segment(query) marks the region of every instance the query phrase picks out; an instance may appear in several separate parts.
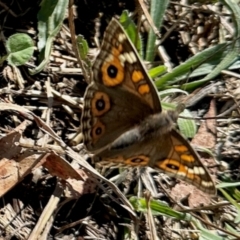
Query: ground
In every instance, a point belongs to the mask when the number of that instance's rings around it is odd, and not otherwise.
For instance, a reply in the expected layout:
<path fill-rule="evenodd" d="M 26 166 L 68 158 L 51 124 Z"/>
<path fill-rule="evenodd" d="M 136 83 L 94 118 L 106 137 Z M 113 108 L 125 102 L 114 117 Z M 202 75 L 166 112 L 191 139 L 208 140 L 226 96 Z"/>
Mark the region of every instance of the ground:
<path fill-rule="evenodd" d="M 198 148 L 201 160 L 211 175 L 219 191 L 213 196 L 203 192 L 196 187 L 149 168 L 103 168 L 91 161 L 91 157 L 82 144 L 81 125 L 81 117 L 84 101 L 83 97 L 92 75 L 91 66 L 98 53 L 106 27 L 114 16 L 118 20 L 124 9 L 136 25 L 141 36 L 144 54 L 146 49 L 148 37 L 147 31 L 153 26 L 149 12 L 149 6 L 137 1 L 122 1 L 98 0 L 69 2 L 63 1 L 59 12 L 53 15 L 54 22 L 40 25 L 40 19 L 43 21 L 55 6 L 57 1 L 46 2 L 21 0 L 12 2 L 1 0 L 0 5 L 0 16 L 1 36 L 0 47 L 2 59 L 0 69 L 1 73 L 0 92 L 1 139 L 0 184 L 1 203 L 0 208 L 0 239 L 52 239 L 202 239 L 240 239 L 238 217 L 239 212 L 237 183 L 239 178 L 239 118 L 238 97 L 239 93 L 238 56 L 238 20 L 239 6 L 231 1 L 215 1 L 187 3 L 170 2 L 164 14 L 163 21 L 156 29 L 158 48 L 150 61 L 143 53 L 144 63 L 149 70 L 155 67 L 163 67 L 164 71 L 160 74 L 158 69 L 154 79 L 160 94 L 163 108 L 169 107 L 169 101 L 175 106 L 182 102 L 188 108 L 180 118 L 177 128 Z M 23 33 L 29 36 L 34 47 L 29 47 L 34 54 L 23 64 L 14 65 L 9 56 L 8 41 L 15 33 Z M 87 42 L 89 48 L 86 55 L 79 60 L 78 52 L 72 42 L 76 35 L 82 35 Z M 41 68 L 37 68 L 43 59 L 44 49 L 40 50 L 39 39 L 45 43 L 44 36 L 50 40 L 49 51 L 45 56 L 46 64 Z M 220 182 L 236 183 L 235 186 L 219 185 Z"/>

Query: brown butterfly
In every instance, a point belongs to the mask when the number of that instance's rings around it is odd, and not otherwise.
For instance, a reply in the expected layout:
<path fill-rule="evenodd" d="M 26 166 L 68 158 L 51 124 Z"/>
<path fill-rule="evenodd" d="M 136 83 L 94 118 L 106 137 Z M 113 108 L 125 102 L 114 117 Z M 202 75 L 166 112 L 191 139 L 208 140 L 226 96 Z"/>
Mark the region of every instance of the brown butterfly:
<path fill-rule="evenodd" d="M 82 115 L 82 125 L 83 141 L 88 151 L 94 154 L 95 161 L 101 161 L 102 164 L 113 165 L 142 166 L 148 166 L 161 171 L 169 175 L 186 181 L 196 186 L 203 191 L 210 194 L 216 194 L 215 185 L 210 175 L 197 154 L 186 139 L 173 128 L 179 114 L 175 111 L 162 111 L 160 100 L 156 89 L 140 59 L 137 52 L 121 26 L 117 20 L 112 19 L 106 30 L 100 52 L 93 66 L 93 80 L 87 89 L 84 98 L 84 105 Z"/>

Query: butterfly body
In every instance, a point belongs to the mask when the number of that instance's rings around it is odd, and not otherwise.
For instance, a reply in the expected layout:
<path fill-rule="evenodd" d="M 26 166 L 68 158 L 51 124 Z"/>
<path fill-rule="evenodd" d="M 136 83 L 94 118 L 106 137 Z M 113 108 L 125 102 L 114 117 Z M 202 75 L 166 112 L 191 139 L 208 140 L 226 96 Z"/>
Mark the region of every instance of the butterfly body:
<path fill-rule="evenodd" d="M 94 160 L 106 165 L 147 166 L 160 170 L 170 175 L 184 180 L 196 186 L 207 193 L 214 194 L 216 190 L 213 182 L 207 170 L 200 160 L 197 154 L 185 138 L 179 133 L 174 128 L 178 115 L 177 111 L 162 111 L 160 100 L 158 96 L 157 91 L 152 81 L 148 75 L 134 47 L 117 21 L 113 19 L 107 28 L 105 33 L 101 50 L 93 66 L 93 80 L 87 89 L 84 98 L 84 105 L 82 115 L 82 123 L 83 141 L 88 151 L 94 154 Z"/>
<path fill-rule="evenodd" d="M 127 131 L 121 135 L 110 145 L 103 151 L 95 155 L 94 159 L 101 162 L 105 161 L 105 164 L 114 165 L 118 165 L 145 166 L 154 167 L 155 163 L 160 159 L 165 159 L 171 149 L 172 145 L 169 133 L 172 129 L 174 125 L 173 119 L 166 113 L 160 112 L 162 113 L 154 114 L 149 116 L 134 127 Z"/>

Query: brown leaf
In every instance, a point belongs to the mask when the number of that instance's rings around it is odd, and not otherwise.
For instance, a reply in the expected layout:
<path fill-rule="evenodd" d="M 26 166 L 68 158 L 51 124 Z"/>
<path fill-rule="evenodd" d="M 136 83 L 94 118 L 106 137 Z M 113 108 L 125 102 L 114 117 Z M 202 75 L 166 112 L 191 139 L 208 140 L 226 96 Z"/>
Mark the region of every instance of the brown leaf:
<path fill-rule="evenodd" d="M 65 190 L 64 188 L 65 195 L 66 197 L 73 198 L 78 198 L 84 194 L 94 193 L 96 188 L 96 183 L 88 176 L 86 174 L 83 170 L 79 169 L 78 171 L 81 176 L 83 174 L 87 176 L 88 177 L 83 180 L 85 181 L 73 179 L 67 179 L 67 183 Z"/>
<path fill-rule="evenodd" d="M 177 201 L 180 201 L 185 198 L 189 195 L 188 200 L 188 206 L 191 208 L 196 208 L 196 207 L 209 205 L 211 202 L 211 196 L 197 189 L 196 187 L 182 181 L 174 187 L 171 192 L 171 196 Z"/>
<path fill-rule="evenodd" d="M 22 132 L 26 126 L 26 122 L 21 123 L 16 129 L 4 137 L 0 139 L 0 192 L 0 196 L 2 196 L 20 181 L 28 174 L 30 173 L 33 167 L 37 165 L 38 159 L 38 155 L 33 152 L 28 150 L 24 150 L 22 147 L 18 146 L 19 141 L 21 137 Z"/>
<path fill-rule="evenodd" d="M 49 171 L 51 175 L 59 177 L 65 180 L 69 178 L 77 179 L 78 180 L 83 180 L 82 176 L 69 164 L 66 160 L 54 153 L 47 153 L 43 158 L 42 160 L 44 160 L 43 166 L 47 168 Z"/>
<path fill-rule="evenodd" d="M 43 157 L 42 161 L 44 161 L 43 166 L 45 167 L 49 170 L 50 174 L 66 180 L 67 184 L 65 189 L 65 196 L 70 198 L 78 198 L 82 195 L 88 193 L 93 193 L 95 190 L 96 183 L 88 176 L 84 170 L 80 169 L 74 169 L 71 164 L 70 164 L 64 159 L 54 153 L 48 153 Z"/>
<path fill-rule="evenodd" d="M 194 138 L 193 137 L 192 143 L 200 146 L 212 149 L 215 147 L 216 143 L 216 134 L 215 136 L 216 130 L 216 120 L 214 119 L 209 119 L 211 120 L 202 121 L 199 129 L 197 133 Z M 215 101 L 214 98 L 211 102 L 210 107 L 208 113 L 203 117 L 214 117 L 216 116 L 215 105 Z"/>

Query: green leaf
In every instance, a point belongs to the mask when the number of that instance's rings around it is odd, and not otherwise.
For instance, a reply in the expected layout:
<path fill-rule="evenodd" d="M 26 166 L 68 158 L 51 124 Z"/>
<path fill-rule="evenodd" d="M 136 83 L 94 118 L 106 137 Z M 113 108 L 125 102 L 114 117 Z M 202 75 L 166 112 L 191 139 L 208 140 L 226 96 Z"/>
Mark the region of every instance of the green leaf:
<path fill-rule="evenodd" d="M 171 94 L 181 93 L 182 94 L 188 95 L 188 92 L 185 91 L 181 89 L 175 88 L 171 88 L 169 89 L 163 90 L 158 92 L 159 96 L 162 98 L 163 98 L 168 95 Z"/>
<path fill-rule="evenodd" d="M 230 225 L 227 223 L 225 223 L 226 227 L 226 230 L 233 233 L 233 234 L 237 235 L 240 233 Z"/>
<path fill-rule="evenodd" d="M 234 198 L 228 194 L 224 189 L 219 189 L 228 201 L 234 206 L 235 206 L 235 207 L 237 211 L 237 215 L 235 219 L 235 223 L 239 223 L 240 221 L 240 207 L 239 203 L 234 200 L 236 199 L 232 199 Z"/>
<path fill-rule="evenodd" d="M 227 69 L 230 65 L 236 61 L 238 56 L 238 52 L 236 50 L 234 46 L 233 49 L 227 53 L 227 54 L 222 60 L 207 76 L 200 80 L 185 84 L 182 85 L 182 88 L 186 90 L 190 90 L 194 89 L 198 87 L 204 83 L 214 78 L 220 74 L 222 70 Z"/>
<path fill-rule="evenodd" d="M 135 47 L 138 53 L 142 56 L 142 45 L 141 38 L 137 31 L 137 28 L 135 24 L 129 16 L 128 11 L 124 10 L 121 15 L 119 21 L 123 27 L 128 36 Z"/>
<path fill-rule="evenodd" d="M 181 118 L 181 116 L 188 117 L 192 117 L 191 113 L 186 109 L 184 109 L 184 111 L 179 114 L 179 117 L 177 121 L 178 126 L 181 133 L 182 134 L 186 137 L 184 138 L 192 138 L 195 136 L 197 129 L 196 123 L 195 120 L 191 119 L 187 119 Z M 176 104 L 171 103 L 161 102 L 163 109 L 168 110 L 175 110 L 176 108 Z M 164 92 L 165 91 L 161 91 L 160 93 Z"/>
<path fill-rule="evenodd" d="M 203 240 L 223 240 L 226 238 L 223 238 L 217 235 L 217 233 L 216 233 L 204 228 L 200 223 L 199 221 L 194 219 L 192 222 L 193 222 L 193 223 L 196 227 L 196 228 L 200 230 L 200 238 L 198 239 Z"/>
<path fill-rule="evenodd" d="M 238 37 L 239 39 L 240 33 L 240 12 L 239 1 L 233 0 L 224 0 L 220 1 L 228 8 L 229 8 L 229 9 L 233 16 L 232 18 L 234 26 L 235 34 L 234 34 L 237 40 Z"/>
<path fill-rule="evenodd" d="M 148 73 L 152 79 L 153 78 L 158 77 L 158 76 L 163 74 L 166 73 L 167 69 L 164 65 L 161 65 L 150 69 L 148 72 Z"/>
<path fill-rule="evenodd" d="M 87 54 L 89 50 L 88 44 L 87 42 L 82 35 L 78 35 L 80 36 L 77 36 L 77 45 L 78 49 L 81 59 L 85 60 L 87 56 Z"/>
<path fill-rule="evenodd" d="M 58 0 L 50 0 L 52 1 L 46 0 L 42 0 L 41 5 L 40 3 L 41 9 L 38 14 L 38 20 L 43 22 L 47 22 L 49 17 L 50 16 L 51 16 L 54 10 L 56 5 L 57 5 Z"/>
<path fill-rule="evenodd" d="M 217 187 L 218 188 L 223 188 L 236 187 L 240 186 L 240 182 L 232 182 L 230 183 L 226 182 L 222 182 L 218 184 Z"/>
<path fill-rule="evenodd" d="M 192 117 L 191 113 L 186 109 L 179 115 L 178 121 L 177 119 L 178 126 L 180 130 L 181 133 L 187 138 L 192 138 L 196 135 L 197 129 L 195 121 L 192 119 L 185 119 L 180 117 Z"/>
<path fill-rule="evenodd" d="M 34 49 L 33 41 L 32 40 L 28 35 L 20 33 L 18 33 L 9 37 L 9 38 L 6 43 L 6 47 L 8 54 L 7 61 L 8 59 L 9 64 L 15 66 L 19 66 L 25 64 L 32 56 Z"/>
<path fill-rule="evenodd" d="M 173 217 L 180 220 L 190 221 L 192 217 L 191 216 L 191 215 L 187 213 L 183 213 L 176 211 L 171 208 L 164 202 L 162 202 L 158 200 L 151 200 L 150 203 L 150 207 L 153 215 L 155 216 L 164 215 L 164 216 Z M 147 208 L 146 201 L 144 198 L 131 197 L 129 200 L 135 209 L 137 211 L 145 213 L 147 212 Z"/>
<path fill-rule="evenodd" d="M 169 0 L 160 0 L 162 1 L 157 0 L 153 0 L 151 1 L 150 14 L 151 15 L 154 25 L 155 23 L 156 28 L 159 29 L 161 28 L 162 23 L 167 7 L 169 3 Z M 156 49 L 155 43 L 156 39 L 156 36 L 153 30 L 151 28 L 148 37 L 147 45 L 146 50 L 146 60 L 151 62 L 154 60 Z"/>
<path fill-rule="evenodd" d="M 163 88 L 167 85 L 172 85 L 180 81 L 179 78 L 184 74 L 190 73 L 194 69 L 199 66 L 205 62 L 210 60 L 211 58 L 216 60 L 220 62 L 220 59 L 222 59 L 225 50 L 227 45 L 226 43 L 223 43 L 207 49 L 199 53 L 192 57 L 182 64 L 176 67 L 171 71 L 173 72 L 168 73 L 156 80 L 156 85 L 158 89 L 162 89 Z"/>
<path fill-rule="evenodd" d="M 197 219 L 196 219 L 188 213 L 184 213 L 174 210 L 168 206 L 165 202 L 163 202 L 156 200 L 150 200 L 150 201 L 149 205 L 153 216 L 163 215 L 164 216 L 175 218 L 175 219 L 182 220 L 193 223 L 199 231 L 200 235 L 199 239 L 210 240 L 223 240 L 223 238 L 219 237 L 216 233 L 204 228 Z M 142 198 L 132 197 L 129 200 L 135 209 L 137 211 L 145 213 L 147 212 L 147 207 L 146 200 Z"/>
<path fill-rule="evenodd" d="M 33 75 L 41 71 L 46 65 L 49 61 L 53 41 L 58 32 L 60 31 L 68 4 L 68 0 L 52 0 L 54 1 L 43 0 L 41 3 L 41 8 L 38 14 L 38 33 L 39 31 L 38 37 L 39 39 L 38 44 L 38 48 L 40 52 L 39 57 L 40 64 L 33 70 L 29 71 L 31 75 Z"/>

